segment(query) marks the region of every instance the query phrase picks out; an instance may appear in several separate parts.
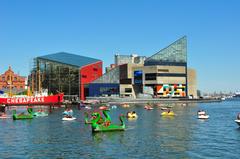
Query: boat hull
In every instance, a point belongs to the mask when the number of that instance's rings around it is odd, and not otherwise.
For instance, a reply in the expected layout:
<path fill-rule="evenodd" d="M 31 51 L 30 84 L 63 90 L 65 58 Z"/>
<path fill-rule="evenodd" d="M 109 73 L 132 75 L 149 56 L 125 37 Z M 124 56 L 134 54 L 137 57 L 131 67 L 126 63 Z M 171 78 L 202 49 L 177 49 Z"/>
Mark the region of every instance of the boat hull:
<path fill-rule="evenodd" d="M 48 116 L 48 114 L 44 112 L 36 112 L 32 114 L 34 115 L 32 116 L 41 117 Z"/>
<path fill-rule="evenodd" d="M 109 126 L 99 125 L 91 130 L 94 132 L 100 132 L 115 131 L 124 131 L 125 129 L 125 125 L 120 126 L 122 125 L 113 125 L 113 124 Z"/>
<path fill-rule="evenodd" d="M 208 119 L 209 117 L 209 115 L 200 115 L 199 114 L 198 119 Z"/>
<path fill-rule="evenodd" d="M 240 120 L 235 120 L 235 121 L 240 127 Z"/>
<path fill-rule="evenodd" d="M 30 115 L 20 115 L 14 114 L 13 116 L 13 120 L 20 120 L 29 119 L 33 119 L 33 117 L 30 113 Z"/>
<path fill-rule="evenodd" d="M 62 120 L 65 121 L 72 121 L 77 119 L 75 117 L 69 118 L 63 117 Z"/>
<path fill-rule="evenodd" d="M 176 114 L 173 112 L 168 112 L 170 113 L 166 112 L 162 112 L 161 115 L 164 116 L 174 116 Z"/>

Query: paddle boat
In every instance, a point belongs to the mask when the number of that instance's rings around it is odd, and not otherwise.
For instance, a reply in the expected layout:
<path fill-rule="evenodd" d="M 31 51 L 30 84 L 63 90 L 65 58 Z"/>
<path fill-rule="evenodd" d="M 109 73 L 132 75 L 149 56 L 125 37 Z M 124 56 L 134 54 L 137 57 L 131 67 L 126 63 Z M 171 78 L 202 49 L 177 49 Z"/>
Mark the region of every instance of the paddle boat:
<path fill-rule="evenodd" d="M 84 112 L 84 118 L 85 124 L 91 124 L 92 123 L 90 118 L 90 121 L 89 119 L 89 114 L 86 112 Z"/>
<path fill-rule="evenodd" d="M 240 120 L 235 120 L 235 121 L 240 127 Z"/>
<path fill-rule="evenodd" d="M 199 110 L 198 113 L 198 119 L 208 119 L 209 118 L 209 114 L 208 116 L 207 113 L 203 110 Z"/>
<path fill-rule="evenodd" d="M 77 118 L 73 117 L 73 113 L 72 109 L 68 108 L 63 112 L 64 117 L 61 119 L 64 121 L 71 121 L 76 119 Z"/>
<path fill-rule="evenodd" d="M 92 114 L 93 119 L 92 120 L 92 132 L 98 132 L 115 131 L 124 131 L 126 127 L 125 124 L 124 120 L 124 116 L 122 113 L 119 117 L 119 121 L 120 119 L 121 123 L 120 125 L 112 124 L 111 121 L 108 120 L 102 123 L 103 124 L 98 124 L 98 120 L 99 121 L 101 116 L 100 115 L 98 112 L 96 112 Z M 110 110 L 105 110 L 108 111 Z"/>
<path fill-rule="evenodd" d="M 33 118 L 32 109 L 32 108 L 29 108 L 27 109 L 29 114 L 22 113 L 18 114 L 16 114 L 16 110 L 13 110 L 13 120 L 29 119 L 31 119 Z"/>
<path fill-rule="evenodd" d="M 150 107 L 152 106 L 147 105 L 143 107 L 145 108 L 143 109 L 149 110 L 153 110 L 155 108 Z"/>
<path fill-rule="evenodd" d="M 240 127 L 240 112 L 237 116 L 237 119 L 235 121 Z"/>
<path fill-rule="evenodd" d="M 109 110 L 108 107 L 103 108 L 101 109 L 103 114 L 105 117 L 104 119 L 100 114 L 100 121 L 99 119 L 98 124 L 101 124 L 105 122 L 110 121 L 111 123 L 111 118 L 109 114 L 108 115 Z M 84 115 L 85 124 L 91 124 L 93 119 L 95 118 L 93 117 L 91 117 L 89 121 L 89 116 L 87 112 L 85 112 Z"/>
<path fill-rule="evenodd" d="M 118 106 L 114 105 L 110 107 L 113 109 L 116 109 L 117 107 Z"/>
<path fill-rule="evenodd" d="M 175 116 L 175 113 L 169 109 L 168 110 L 161 113 L 162 116 Z"/>
<path fill-rule="evenodd" d="M 137 118 L 138 116 L 135 111 L 131 111 L 133 112 L 128 112 L 127 114 L 127 118 Z"/>
<path fill-rule="evenodd" d="M 43 111 L 38 111 L 36 112 L 35 113 L 34 111 L 33 116 L 40 117 L 48 116 L 48 113 L 47 113 Z"/>
<path fill-rule="evenodd" d="M 99 109 L 101 110 L 105 110 L 109 109 L 109 107 L 104 105 L 102 106 L 100 106 Z"/>
<path fill-rule="evenodd" d="M 32 115 L 36 117 L 41 117 L 48 116 L 48 113 L 47 113 L 42 110 L 38 110 L 37 112 L 33 112 L 32 108 L 28 108 L 31 109 Z"/>
<path fill-rule="evenodd" d="M 3 119 L 12 118 L 5 113 L 1 113 L 3 114 L 0 114 L 0 119 Z"/>
<path fill-rule="evenodd" d="M 61 119 L 64 121 L 69 121 L 76 120 L 76 118 L 71 116 L 65 116 Z"/>
<path fill-rule="evenodd" d="M 131 107 L 130 106 L 130 105 L 126 103 L 121 104 L 121 106 L 125 108 Z"/>

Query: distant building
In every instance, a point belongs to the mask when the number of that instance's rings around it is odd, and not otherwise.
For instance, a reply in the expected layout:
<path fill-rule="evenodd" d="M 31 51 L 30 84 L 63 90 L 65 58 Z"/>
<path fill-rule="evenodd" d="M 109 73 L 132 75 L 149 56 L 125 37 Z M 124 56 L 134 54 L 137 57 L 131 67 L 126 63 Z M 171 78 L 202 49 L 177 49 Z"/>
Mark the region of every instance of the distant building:
<path fill-rule="evenodd" d="M 115 55 L 115 63 L 116 67 L 108 72 L 106 72 L 103 76 L 92 82 L 89 86 L 90 96 L 114 96 L 118 95 L 123 97 L 130 96 L 135 98 L 140 94 L 148 94 L 155 97 L 186 97 L 191 96 L 195 99 L 197 97 L 196 72 L 192 69 L 187 69 L 187 40 L 186 36 L 181 38 L 155 54 L 147 58 L 142 56 L 132 55 Z"/>
<path fill-rule="evenodd" d="M 4 74 L 0 75 L 0 90 L 6 93 L 16 94 L 21 92 L 25 91 L 26 81 L 26 77 L 21 76 L 17 74 L 16 75 L 10 66 L 9 68 Z"/>
<path fill-rule="evenodd" d="M 102 76 L 102 61 L 97 59 L 78 55 L 73 54 L 64 52 L 60 52 L 43 56 L 36 57 L 34 60 L 34 66 L 29 77 L 29 81 L 31 88 L 32 92 L 38 92 L 47 89 L 49 93 L 55 94 L 59 92 L 63 92 L 67 96 L 79 96 L 82 100 L 89 95 L 88 84 L 93 81 Z"/>
<path fill-rule="evenodd" d="M 144 64 L 144 62 L 146 58 L 145 56 L 138 56 L 137 54 L 133 54 L 129 56 L 130 55 L 122 55 L 116 54 L 115 57 L 115 64 L 116 66 L 129 63 L 132 64 Z"/>
<path fill-rule="evenodd" d="M 189 68 L 188 69 L 187 73 L 188 77 L 188 82 L 187 80 L 188 84 L 188 95 L 194 97 L 200 97 L 200 94 L 198 94 L 197 85 L 197 80 L 196 73 L 195 69 Z"/>

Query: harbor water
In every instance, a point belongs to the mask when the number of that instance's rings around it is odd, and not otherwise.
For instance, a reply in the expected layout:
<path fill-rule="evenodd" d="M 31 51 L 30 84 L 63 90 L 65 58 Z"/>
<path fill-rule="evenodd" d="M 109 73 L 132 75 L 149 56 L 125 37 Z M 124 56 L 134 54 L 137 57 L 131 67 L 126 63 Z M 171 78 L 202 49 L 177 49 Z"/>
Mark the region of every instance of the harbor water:
<path fill-rule="evenodd" d="M 102 158 L 106 159 L 125 158 L 155 158 L 192 158 L 196 159 L 209 158 L 240 158 L 240 128 L 234 121 L 237 115 L 240 111 L 240 99 L 234 99 L 221 102 L 209 103 L 173 103 L 163 104 L 159 103 L 155 105 L 153 110 L 145 110 L 143 105 L 133 104 L 128 108 L 124 108 L 119 106 L 115 109 L 111 109 L 110 114 L 112 119 L 112 123 L 120 123 L 118 117 L 120 113 L 125 114 L 129 111 L 136 111 L 139 119 L 133 120 L 126 119 L 127 130 L 118 132 L 92 133 L 90 125 L 85 125 L 83 115 L 85 111 L 92 111 L 83 108 L 80 110 L 74 108 L 74 116 L 78 119 L 74 121 L 62 121 L 62 116 L 63 108 L 54 109 L 47 117 L 38 117 L 31 120 L 20 120 L 14 121 L 11 119 L 0 119 L 0 154 L 1 158 L 12 158 L 16 159 L 29 158 L 38 159 L 42 158 L 46 159 L 93 158 L 99 159 Z M 161 106 L 165 107 L 170 106 L 177 116 L 172 117 L 165 117 L 161 116 Z M 197 111 L 201 109 L 206 110 L 210 117 L 208 120 L 201 120 L 197 118 Z M 11 114 L 10 110 L 6 113 Z"/>

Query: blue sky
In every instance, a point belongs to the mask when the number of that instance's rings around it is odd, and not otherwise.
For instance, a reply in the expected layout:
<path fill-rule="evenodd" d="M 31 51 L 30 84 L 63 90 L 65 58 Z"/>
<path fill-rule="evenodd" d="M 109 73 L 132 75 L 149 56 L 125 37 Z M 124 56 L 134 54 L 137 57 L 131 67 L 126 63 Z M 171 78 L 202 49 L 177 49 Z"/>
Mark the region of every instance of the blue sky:
<path fill-rule="evenodd" d="M 31 59 L 37 56 L 63 51 L 101 59 L 104 61 L 104 67 L 114 62 L 114 54 L 129 54 L 136 53 L 139 55 L 150 56 L 186 34 L 188 39 L 188 66 L 197 69 L 198 88 L 205 92 L 224 91 L 222 92 L 235 91 L 240 89 L 240 24 L 240 0 L 199 0 L 193 1 L 187 0 L 183 1 L 177 0 L 123 0 L 119 1 L 115 0 L 88 0 L 84 1 L 78 0 L 43 0 L 39 1 L 25 0 L 0 0 L 0 52 L 1 58 L 0 73 L 2 73 L 11 65 L 14 71 L 23 75 L 28 75 L 31 65 Z"/>

